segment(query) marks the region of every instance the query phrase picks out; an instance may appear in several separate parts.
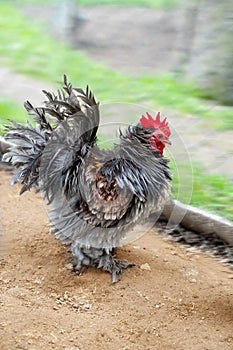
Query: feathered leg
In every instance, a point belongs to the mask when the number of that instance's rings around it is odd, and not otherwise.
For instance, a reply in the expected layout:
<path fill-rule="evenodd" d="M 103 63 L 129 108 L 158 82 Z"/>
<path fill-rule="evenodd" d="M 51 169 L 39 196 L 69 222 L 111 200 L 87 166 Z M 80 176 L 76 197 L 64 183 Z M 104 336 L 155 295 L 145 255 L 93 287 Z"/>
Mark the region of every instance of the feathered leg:
<path fill-rule="evenodd" d="M 103 252 L 102 256 L 98 259 L 97 264 L 99 265 L 96 267 L 100 268 L 104 268 L 102 269 L 109 272 L 112 274 L 112 283 L 114 283 L 118 282 L 119 278 L 120 273 L 121 274 L 123 269 L 128 269 L 126 268 L 134 266 L 134 264 L 129 262 L 126 260 L 122 260 L 116 259 L 112 253 L 113 252 L 105 253 L 107 252 Z"/>
<path fill-rule="evenodd" d="M 76 247 L 78 246 L 73 246 L 72 248 L 73 258 L 74 256 L 73 265 L 74 271 L 79 272 L 83 272 L 83 270 L 89 266 L 96 266 L 97 268 L 101 268 L 106 271 L 112 274 L 112 283 L 116 283 L 119 279 L 119 275 L 121 274 L 123 269 L 134 266 L 134 264 L 129 262 L 125 260 L 120 260 L 115 258 L 112 251 L 108 253 L 105 249 L 89 248 L 91 249 Z"/>

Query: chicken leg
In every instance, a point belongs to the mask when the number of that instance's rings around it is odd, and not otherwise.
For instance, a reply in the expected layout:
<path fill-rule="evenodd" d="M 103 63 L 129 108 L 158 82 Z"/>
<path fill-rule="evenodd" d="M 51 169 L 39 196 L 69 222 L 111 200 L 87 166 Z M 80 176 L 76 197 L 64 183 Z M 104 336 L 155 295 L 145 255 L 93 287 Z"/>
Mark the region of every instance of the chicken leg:
<path fill-rule="evenodd" d="M 111 273 L 112 277 L 112 283 L 118 282 L 120 274 L 121 274 L 123 269 L 127 269 L 129 267 L 135 266 L 135 264 L 131 263 L 126 260 L 122 260 L 116 259 L 112 251 L 108 251 L 104 249 L 92 248 L 82 248 L 76 246 L 72 247 L 73 261 L 73 268 L 75 272 L 81 273 L 89 266 L 94 266 L 98 268 L 102 268 L 105 271 Z"/>

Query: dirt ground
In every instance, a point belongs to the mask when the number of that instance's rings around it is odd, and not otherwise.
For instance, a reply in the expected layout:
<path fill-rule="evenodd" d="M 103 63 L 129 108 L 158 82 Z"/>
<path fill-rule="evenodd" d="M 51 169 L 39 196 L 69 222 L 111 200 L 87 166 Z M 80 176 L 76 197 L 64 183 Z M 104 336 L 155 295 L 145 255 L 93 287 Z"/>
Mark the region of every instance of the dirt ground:
<path fill-rule="evenodd" d="M 29 350 L 50 349 L 82 350 L 95 349 L 144 349 L 215 350 L 233 348 L 233 307 L 232 272 L 225 266 L 204 254 L 188 252 L 185 248 L 175 243 L 165 240 L 153 229 L 140 239 L 118 250 L 117 256 L 135 262 L 136 266 L 124 272 L 120 282 L 112 286 L 110 274 L 96 269 L 89 269 L 81 276 L 75 275 L 69 268 L 69 255 L 66 248 L 49 233 L 49 226 L 45 208 L 39 195 L 32 192 L 19 197 L 19 187 L 9 187 L 9 174 L 0 172 L 0 199 L 2 228 L 0 270 L 0 328 L 1 350 L 25 349 Z"/>
<path fill-rule="evenodd" d="M 119 283 L 112 285 L 110 275 L 97 269 L 89 269 L 81 276 L 75 275 L 69 268 L 69 255 L 66 247 L 60 244 L 49 232 L 49 225 L 45 207 L 39 195 L 32 192 L 19 197 L 19 187 L 9 187 L 10 175 L 0 171 L 0 193 L 1 223 L 0 250 L 0 328 L 1 350 L 40 350 L 44 349 L 83 350 L 93 349 L 146 350 L 173 350 L 229 350 L 233 349 L 233 291 L 232 286 L 233 274 L 227 267 L 206 254 L 191 252 L 179 244 L 165 240 L 153 229 L 141 238 L 117 251 L 119 257 L 134 262 L 136 266 L 124 272 Z M 114 66 L 138 70 L 142 66 L 146 69 L 152 69 L 154 62 L 153 55 L 138 55 L 131 46 L 139 32 L 126 30 L 129 15 L 128 11 L 118 13 L 123 21 L 121 32 L 115 24 L 117 20 L 116 10 L 110 19 L 107 9 L 104 16 L 88 8 L 84 14 L 97 20 L 88 22 L 93 31 L 99 38 L 95 45 L 92 37 L 87 37 L 88 27 L 83 27 L 79 38 L 82 48 L 89 51 L 91 56 L 110 63 Z M 115 46 L 109 52 L 104 35 L 109 35 L 110 31 L 96 32 L 93 24 L 101 22 L 101 15 L 104 28 L 111 22 Z M 147 18 L 145 29 L 153 29 L 152 18 L 148 12 L 143 18 L 136 8 L 134 14 L 135 23 Z M 164 63 L 164 69 L 172 67 L 174 61 L 164 61 L 162 51 L 158 50 L 161 54 L 156 62 Z M 149 38 L 144 36 L 144 48 L 150 47 Z M 164 41 L 164 45 L 172 49 L 174 42 Z M 32 84 L 27 80 L 23 83 L 31 88 Z M 179 17 L 172 16 L 173 20 L 180 21 Z M 4 71 L 9 75 L 13 73 Z M 167 33 L 172 33 L 170 28 Z M 123 51 L 119 51 L 120 45 Z M 41 90 L 36 87 L 35 91 Z"/>

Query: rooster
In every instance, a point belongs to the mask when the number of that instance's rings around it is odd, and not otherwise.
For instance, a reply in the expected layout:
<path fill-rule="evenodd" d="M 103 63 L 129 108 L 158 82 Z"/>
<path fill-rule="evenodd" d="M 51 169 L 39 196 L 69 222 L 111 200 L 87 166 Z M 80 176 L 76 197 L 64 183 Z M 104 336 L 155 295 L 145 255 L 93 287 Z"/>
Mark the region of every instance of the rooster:
<path fill-rule="evenodd" d="M 6 131 L 5 140 L 11 145 L 3 159 L 11 163 L 16 167 L 16 171 L 12 179 L 12 183 L 18 182 L 22 185 L 20 194 L 29 190 L 33 187 L 41 191 L 48 205 L 48 213 L 52 233 L 65 244 L 69 245 L 72 253 L 74 270 L 80 274 L 87 266 L 95 266 L 111 273 L 113 283 L 117 282 L 123 269 L 133 265 L 127 261 L 117 259 L 114 254 L 114 248 L 122 246 L 123 240 L 127 233 L 135 224 L 143 221 L 153 212 L 160 212 L 169 194 L 171 176 L 168 165 L 168 161 L 163 155 L 164 147 L 169 141 L 170 131 L 166 117 L 162 121 L 159 112 L 154 119 L 149 113 L 142 116 L 138 124 L 134 126 L 130 126 L 124 132 L 120 131 L 118 144 L 111 150 L 102 150 L 97 145 L 97 132 L 99 124 L 99 104 L 87 86 L 85 91 L 79 88 L 74 88 L 64 75 L 64 85 L 56 94 L 44 91 L 46 99 L 42 108 L 34 108 L 30 102 L 25 102 L 25 107 L 29 114 L 34 120 L 34 124 L 27 122 L 25 126 L 11 120 Z"/>

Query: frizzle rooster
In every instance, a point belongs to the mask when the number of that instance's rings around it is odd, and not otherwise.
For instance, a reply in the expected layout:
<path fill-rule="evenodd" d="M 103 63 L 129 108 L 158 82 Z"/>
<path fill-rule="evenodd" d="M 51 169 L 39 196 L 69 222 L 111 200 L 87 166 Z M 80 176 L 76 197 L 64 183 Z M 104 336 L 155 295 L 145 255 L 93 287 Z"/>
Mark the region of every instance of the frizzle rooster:
<path fill-rule="evenodd" d="M 149 114 L 143 115 L 137 125 L 128 127 L 126 131 L 120 131 L 120 142 L 111 150 L 101 150 L 97 145 L 97 132 L 99 124 L 99 105 L 88 87 L 84 90 L 72 87 L 64 76 L 64 87 L 55 94 L 43 91 L 47 99 L 43 108 L 34 108 L 29 102 L 25 102 L 25 107 L 29 114 L 34 120 L 35 126 L 27 122 L 25 126 L 13 121 L 8 125 L 5 140 L 11 144 L 10 150 L 4 155 L 4 159 L 10 162 L 17 168 L 12 183 L 19 182 L 22 186 L 21 193 L 29 190 L 33 187 L 41 191 L 48 204 L 48 213 L 51 225 L 51 231 L 64 243 L 70 245 L 73 258 L 74 271 L 81 272 L 88 266 L 94 266 L 104 269 L 112 274 L 112 282 L 118 281 L 120 273 L 128 267 L 134 265 L 124 260 L 119 260 L 114 255 L 114 248 L 121 246 L 123 238 L 134 225 L 146 219 L 150 213 L 161 211 L 169 193 L 171 176 L 168 165 L 168 161 L 163 155 L 165 145 L 169 142 L 170 130 L 166 118 L 160 120 L 160 112 L 154 118 Z"/>

